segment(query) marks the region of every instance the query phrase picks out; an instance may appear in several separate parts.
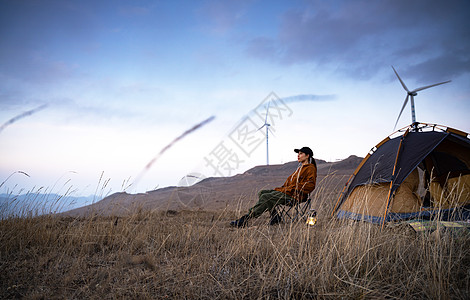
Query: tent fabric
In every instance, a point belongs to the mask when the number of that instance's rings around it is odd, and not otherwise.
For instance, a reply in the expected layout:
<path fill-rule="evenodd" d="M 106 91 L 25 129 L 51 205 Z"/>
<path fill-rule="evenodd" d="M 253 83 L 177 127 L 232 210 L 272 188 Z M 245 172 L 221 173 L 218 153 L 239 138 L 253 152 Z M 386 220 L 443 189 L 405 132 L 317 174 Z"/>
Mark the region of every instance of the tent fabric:
<path fill-rule="evenodd" d="M 337 217 L 341 219 L 350 219 L 360 221 L 364 221 L 377 224 L 382 224 L 385 222 L 397 221 L 413 219 L 417 218 L 424 219 L 431 219 L 437 216 L 442 220 L 463 220 L 470 219 L 470 205 L 466 205 L 461 207 L 456 208 L 438 209 L 440 210 L 433 209 L 429 209 L 408 213 L 395 213 L 391 212 L 387 214 L 385 218 L 383 216 L 379 217 L 365 214 L 360 214 L 342 210 L 337 211 Z"/>
<path fill-rule="evenodd" d="M 356 187 L 345 201 L 343 204 L 342 209 L 358 214 L 362 214 L 366 213 L 371 216 L 378 217 L 383 215 L 388 198 L 390 186 L 390 183 L 378 183 L 376 184 L 369 184 Z M 394 201 L 392 203 L 391 211 L 402 213 L 414 212 L 421 207 L 421 201 L 415 193 L 417 192 L 419 181 L 419 175 L 416 168 L 407 178 L 397 190 Z"/>
<path fill-rule="evenodd" d="M 418 166 L 425 168 L 426 182 L 434 200 L 433 205 L 440 208 L 439 215 L 443 217 L 450 217 L 457 213 L 462 217 L 466 216 L 470 217 L 470 139 L 463 132 L 451 129 L 436 131 L 436 125 L 424 124 L 419 130 L 411 126 L 403 135 L 393 138 L 386 138 L 371 151 L 361 163 L 345 187 L 345 192 L 340 196 L 333 212 L 340 218 L 348 218 L 378 223 L 417 217 L 430 217 L 435 215 L 435 209 L 431 207 L 423 207 L 423 200 L 416 194 L 419 182 Z M 430 183 L 432 176 L 437 176 L 445 177 Z M 432 128 L 432 131 L 423 131 L 423 128 Z"/>
<path fill-rule="evenodd" d="M 461 172 L 465 171 L 468 169 L 465 163 L 456 157 L 448 153 L 436 151 L 431 154 L 431 158 L 433 159 L 433 163 L 435 167 L 436 176 L 442 176 L 454 171 Z"/>
<path fill-rule="evenodd" d="M 440 142 L 447 137 L 448 133 L 436 132 L 409 132 L 403 140 L 401 152 L 397 165 L 399 168 L 396 174 L 393 187 L 392 192 L 396 189 L 411 172 Z M 391 182 L 396 157 L 400 144 L 400 140 L 404 137 L 397 137 L 386 142 L 379 148 L 373 154 L 364 164 L 354 178 L 343 198 L 348 196 L 356 186 L 374 183 Z"/>
<path fill-rule="evenodd" d="M 468 138 L 464 138 L 459 136 L 450 135 L 438 146 L 433 154 L 437 153 L 435 152 L 446 153 L 447 155 L 451 155 L 458 159 L 459 161 L 464 163 L 466 166 L 470 166 L 470 143 L 468 142 Z M 462 169 L 462 167 L 459 168 Z"/>
<path fill-rule="evenodd" d="M 397 188 L 410 173 L 413 170 L 419 165 L 421 161 L 435 149 L 450 133 L 432 132 L 410 132 L 405 138 L 402 147 L 402 152 L 397 162 L 397 166 L 399 170 L 394 181 L 394 187 L 392 191 Z"/>

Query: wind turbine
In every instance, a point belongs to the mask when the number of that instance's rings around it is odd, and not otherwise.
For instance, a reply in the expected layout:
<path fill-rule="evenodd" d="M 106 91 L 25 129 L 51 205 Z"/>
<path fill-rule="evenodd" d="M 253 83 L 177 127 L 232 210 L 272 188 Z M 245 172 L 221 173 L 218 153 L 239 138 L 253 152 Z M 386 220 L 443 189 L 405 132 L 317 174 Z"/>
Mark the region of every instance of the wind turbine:
<path fill-rule="evenodd" d="M 272 125 L 267 122 L 267 121 L 269 109 L 271 101 L 269 101 L 267 107 L 265 119 L 265 120 L 264 124 L 257 130 L 261 130 L 264 127 L 266 127 L 266 157 L 267 165 L 269 165 L 269 145 L 268 141 L 269 131 L 270 129 L 268 128 Z"/>
<path fill-rule="evenodd" d="M 426 86 L 415 89 L 411 91 L 407 88 L 405 84 L 402 80 L 393 66 L 391 67 L 394 71 L 401 84 L 407 93 L 407 95 L 396 122 L 394 129 L 394 131 L 396 127 L 400 117 L 407 103 L 409 98 L 411 98 L 411 106 L 412 120 L 412 124 L 416 124 L 415 107 L 414 100 L 414 96 L 417 96 L 418 92 L 432 87 L 450 82 L 451 82 L 451 80 L 439 83 Z"/>

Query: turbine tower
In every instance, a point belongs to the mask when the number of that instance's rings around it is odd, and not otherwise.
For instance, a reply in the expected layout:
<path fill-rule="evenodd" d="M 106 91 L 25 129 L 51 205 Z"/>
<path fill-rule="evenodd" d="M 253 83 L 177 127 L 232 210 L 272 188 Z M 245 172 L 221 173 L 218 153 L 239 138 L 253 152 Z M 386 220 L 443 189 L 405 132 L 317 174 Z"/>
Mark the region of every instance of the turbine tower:
<path fill-rule="evenodd" d="M 395 124 L 394 131 L 396 127 L 400 117 L 407 103 L 409 98 L 411 98 L 411 107 L 412 121 L 412 125 L 416 123 L 415 109 L 414 98 L 418 94 L 417 92 L 439 85 L 451 82 L 451 80 L 439 83 L 426 86 L 415 89 L 411 91 L 409 91 L 409 90 L 398 74 L 394 67 L 392 65 L 392 68 L 394 71 L 401 84 L 407 93 L 405 100 Z"/>
<path fill-rule="evenodd" d="M 267 121 L 270 104 L 271 100 L 270 102 L 269 100 L 266 112 L 265 120 L 264 124 L 257 130 L 261 130 L 264 127 L 266 127 L 266 164 L 269 165 L 269 144 L 268 140 L 269 132 L 270 129 L 268 128 L 272 125 L 267 122 Z"/>

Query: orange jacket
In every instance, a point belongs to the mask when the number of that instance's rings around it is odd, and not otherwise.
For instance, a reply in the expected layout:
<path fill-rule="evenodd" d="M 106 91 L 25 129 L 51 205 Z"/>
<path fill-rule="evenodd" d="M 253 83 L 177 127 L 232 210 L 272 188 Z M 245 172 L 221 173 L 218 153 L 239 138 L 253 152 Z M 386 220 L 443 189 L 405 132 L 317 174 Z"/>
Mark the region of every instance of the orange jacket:
<path fill-rule="evenodd" d="M 299 201 L 304 201 L 308 196 L 315 188 L 316 185 L 317 169 L 314 164 L 305 164 L 307 165 L 302 165 L 291 175 L 287 179 L 284 184 L 280 187 L 275 188 L 274 190 L 282 192 Z"/>

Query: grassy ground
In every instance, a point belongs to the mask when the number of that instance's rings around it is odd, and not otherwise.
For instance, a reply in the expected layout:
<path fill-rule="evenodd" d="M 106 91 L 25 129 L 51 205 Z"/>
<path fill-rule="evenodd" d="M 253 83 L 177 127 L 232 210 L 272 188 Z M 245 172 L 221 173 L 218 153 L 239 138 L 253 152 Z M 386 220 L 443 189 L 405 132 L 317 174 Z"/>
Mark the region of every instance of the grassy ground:
<path fill-rule="evenodd" d="M 358 222 L 340 222 L 328 216 L 327 212 L 320 212 L 318 223 L 312 228 L 302 223 L 267 226 L 267 219 L 261 218 L 251 223 L 248 228 L 238 229 L 230 228 L 227 223 L 237 215 L 233 212 L 203 212 L 186 211 L 148 212 L 143 211 L 127 217 L 103 217 L 71 218 L 52 216 L 10 218 L 0 222 L 0 298 L 52 299 L 56 298 L 79 299 L 111 299 L 122 298 L 145 299 L 252 299 L 256 298 L 275 299 L 310 298 L 323 299 L 373 299 L 377 298 L 424 299 L 470 299 L 470 236 L 448 233 L 418 235 L 404 225 L 387 226 L 383 231 L 379 226 Z"/>

